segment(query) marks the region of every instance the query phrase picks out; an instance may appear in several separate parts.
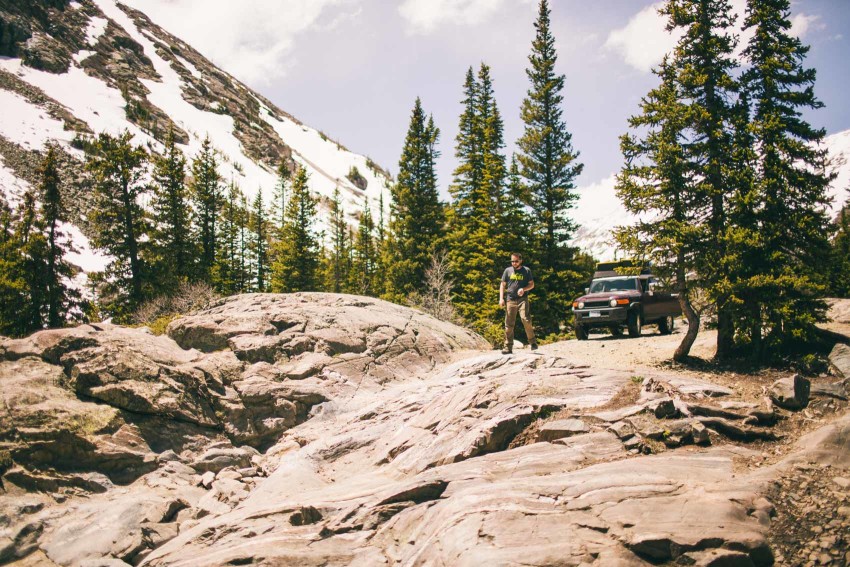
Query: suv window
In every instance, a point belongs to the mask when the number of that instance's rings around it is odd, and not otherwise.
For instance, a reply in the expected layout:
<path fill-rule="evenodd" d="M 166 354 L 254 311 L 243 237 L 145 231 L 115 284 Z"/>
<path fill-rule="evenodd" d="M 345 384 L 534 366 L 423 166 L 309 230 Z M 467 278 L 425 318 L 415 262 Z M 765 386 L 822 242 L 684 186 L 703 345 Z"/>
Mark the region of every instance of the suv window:
<path fill-rule="evenodd" d="M 637 278 L 633 277 L 623 277 L 621 278 L 607 278 L 599 280 L 594 280 L 591 284 L 589 292 L 592 293 L 598 293 L 611 291 L 632 290 L 638 290 L 640 289 L 637 282 Z"/>

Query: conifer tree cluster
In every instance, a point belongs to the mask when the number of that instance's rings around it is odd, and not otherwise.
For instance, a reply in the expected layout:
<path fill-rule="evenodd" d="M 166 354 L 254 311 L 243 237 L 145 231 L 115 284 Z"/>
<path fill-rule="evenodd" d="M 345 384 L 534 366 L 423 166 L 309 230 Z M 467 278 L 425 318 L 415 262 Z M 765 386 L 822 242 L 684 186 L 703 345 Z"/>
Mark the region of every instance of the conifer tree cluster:
<path fill-rule="evenodd" d="M 814 94 L 815 71 L 803 65 L 808 48 L 791 34 L 789 0 L 748 0 L 743 26 L 754 34 L 742 52 L 747 65 L 743 69 L 737 60 L 733 13 L 728 0 L 668 0 L 660 11 L 668 17 L 668 29 L 681 32 L 680 42 L 655 71 L 661 83 L 643 99 L 640 114 L 630 119 L 631 132 L 622 137 L 621 145 L 626 162 L 618 178 L 618 191 L 627 209 L 649 220 L 618 230 L 621 246 L 654 263 L 659 271 L 673 280 L 690 327 L 674 358 L 685 359 L 697 334 L 701 313 L 711 313 L 718 329 L 717 358 L 745 355 L 761 361 L 779 355 L 810 337 L 815 323 L 824 319 L 823 295 L 829 251 L 829 220 L 826 216 L 827 188 L 832 179 L 822 142 L 824 130 L 814 128 L 802 118 L 802 110 L 822 107 Z M 693 300 L 696 295 L 707 298 L 703 305 L 695 306 Z"/>
<path fill-rule="evenodd" d="M 20 336 L 40 329 L 62 327 L 73 313 L 79 314 L 81 303 L 79 293 L 68 286 L 74 271 L 64 256 L 73 249 L 61 226 L 65 220 L 60 187 L 62 182 L 59 174 L 56 149 L 50 145 L 38 173 L 39 185 L 25 193 L 16 209 L 0 197 L 0 335 Z"/>

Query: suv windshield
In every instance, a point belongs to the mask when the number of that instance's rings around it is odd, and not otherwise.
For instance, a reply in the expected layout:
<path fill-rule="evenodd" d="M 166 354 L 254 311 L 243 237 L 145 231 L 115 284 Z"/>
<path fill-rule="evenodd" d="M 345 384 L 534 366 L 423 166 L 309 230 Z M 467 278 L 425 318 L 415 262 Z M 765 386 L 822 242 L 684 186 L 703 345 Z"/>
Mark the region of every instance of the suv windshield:
<path fill-rule="evenodd" d="M 594 280 L 591 284 L 589 292 L 592 293 L 599 293 L 611 291 L 632 290 L 638 290 L 637 278 L 633 277 L 623 277 L 621 278 L 609 278 L 598 280 Z"/>

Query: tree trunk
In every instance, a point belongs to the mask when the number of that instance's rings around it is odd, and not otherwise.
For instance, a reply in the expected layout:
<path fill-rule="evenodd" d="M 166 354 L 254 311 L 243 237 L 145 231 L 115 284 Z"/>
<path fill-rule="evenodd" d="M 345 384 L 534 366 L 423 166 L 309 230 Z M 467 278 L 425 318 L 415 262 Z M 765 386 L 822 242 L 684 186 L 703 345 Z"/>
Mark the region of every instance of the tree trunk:
<path fill-rule="evenodd" d="M 680 307 L 688 322 L 688 329 L 680 344 L 677 348 L 673 356 L 673 360 L 677 362 L 683 362 L 688 358 L 690 350 L 695 341 L 699 331 L 700 321 L 700 317 L 691 304 L 688 291 L 683 281 L 679 287 L 679 292 L 678 296 Z"/>
<path fill-rule="evenodd" d="M 728 305 L 718 306 L 717 317 L 717 341 L 715 357 L 718 360 L 726 360 L 730 358 L 733 349 L 734 329 L 731 311 Z"/>

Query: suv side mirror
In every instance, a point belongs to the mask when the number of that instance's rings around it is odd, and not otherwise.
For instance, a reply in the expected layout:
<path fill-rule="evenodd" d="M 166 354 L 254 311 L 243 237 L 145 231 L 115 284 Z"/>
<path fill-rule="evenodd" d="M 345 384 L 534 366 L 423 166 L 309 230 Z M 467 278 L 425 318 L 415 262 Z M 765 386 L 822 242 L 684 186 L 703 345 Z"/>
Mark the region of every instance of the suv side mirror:
<path fill-rule="evenodd" d="M 589 293 L 589 287 L 585 287 L 587 288 L 584 288 L 584 293 L 587 294 Z"/>
<path fill-rule="evenodd" d="M 658 285 L 656 281 L 650 281 L 648 285 L 648 292 L 651 296 L 655 291 Z"/>

